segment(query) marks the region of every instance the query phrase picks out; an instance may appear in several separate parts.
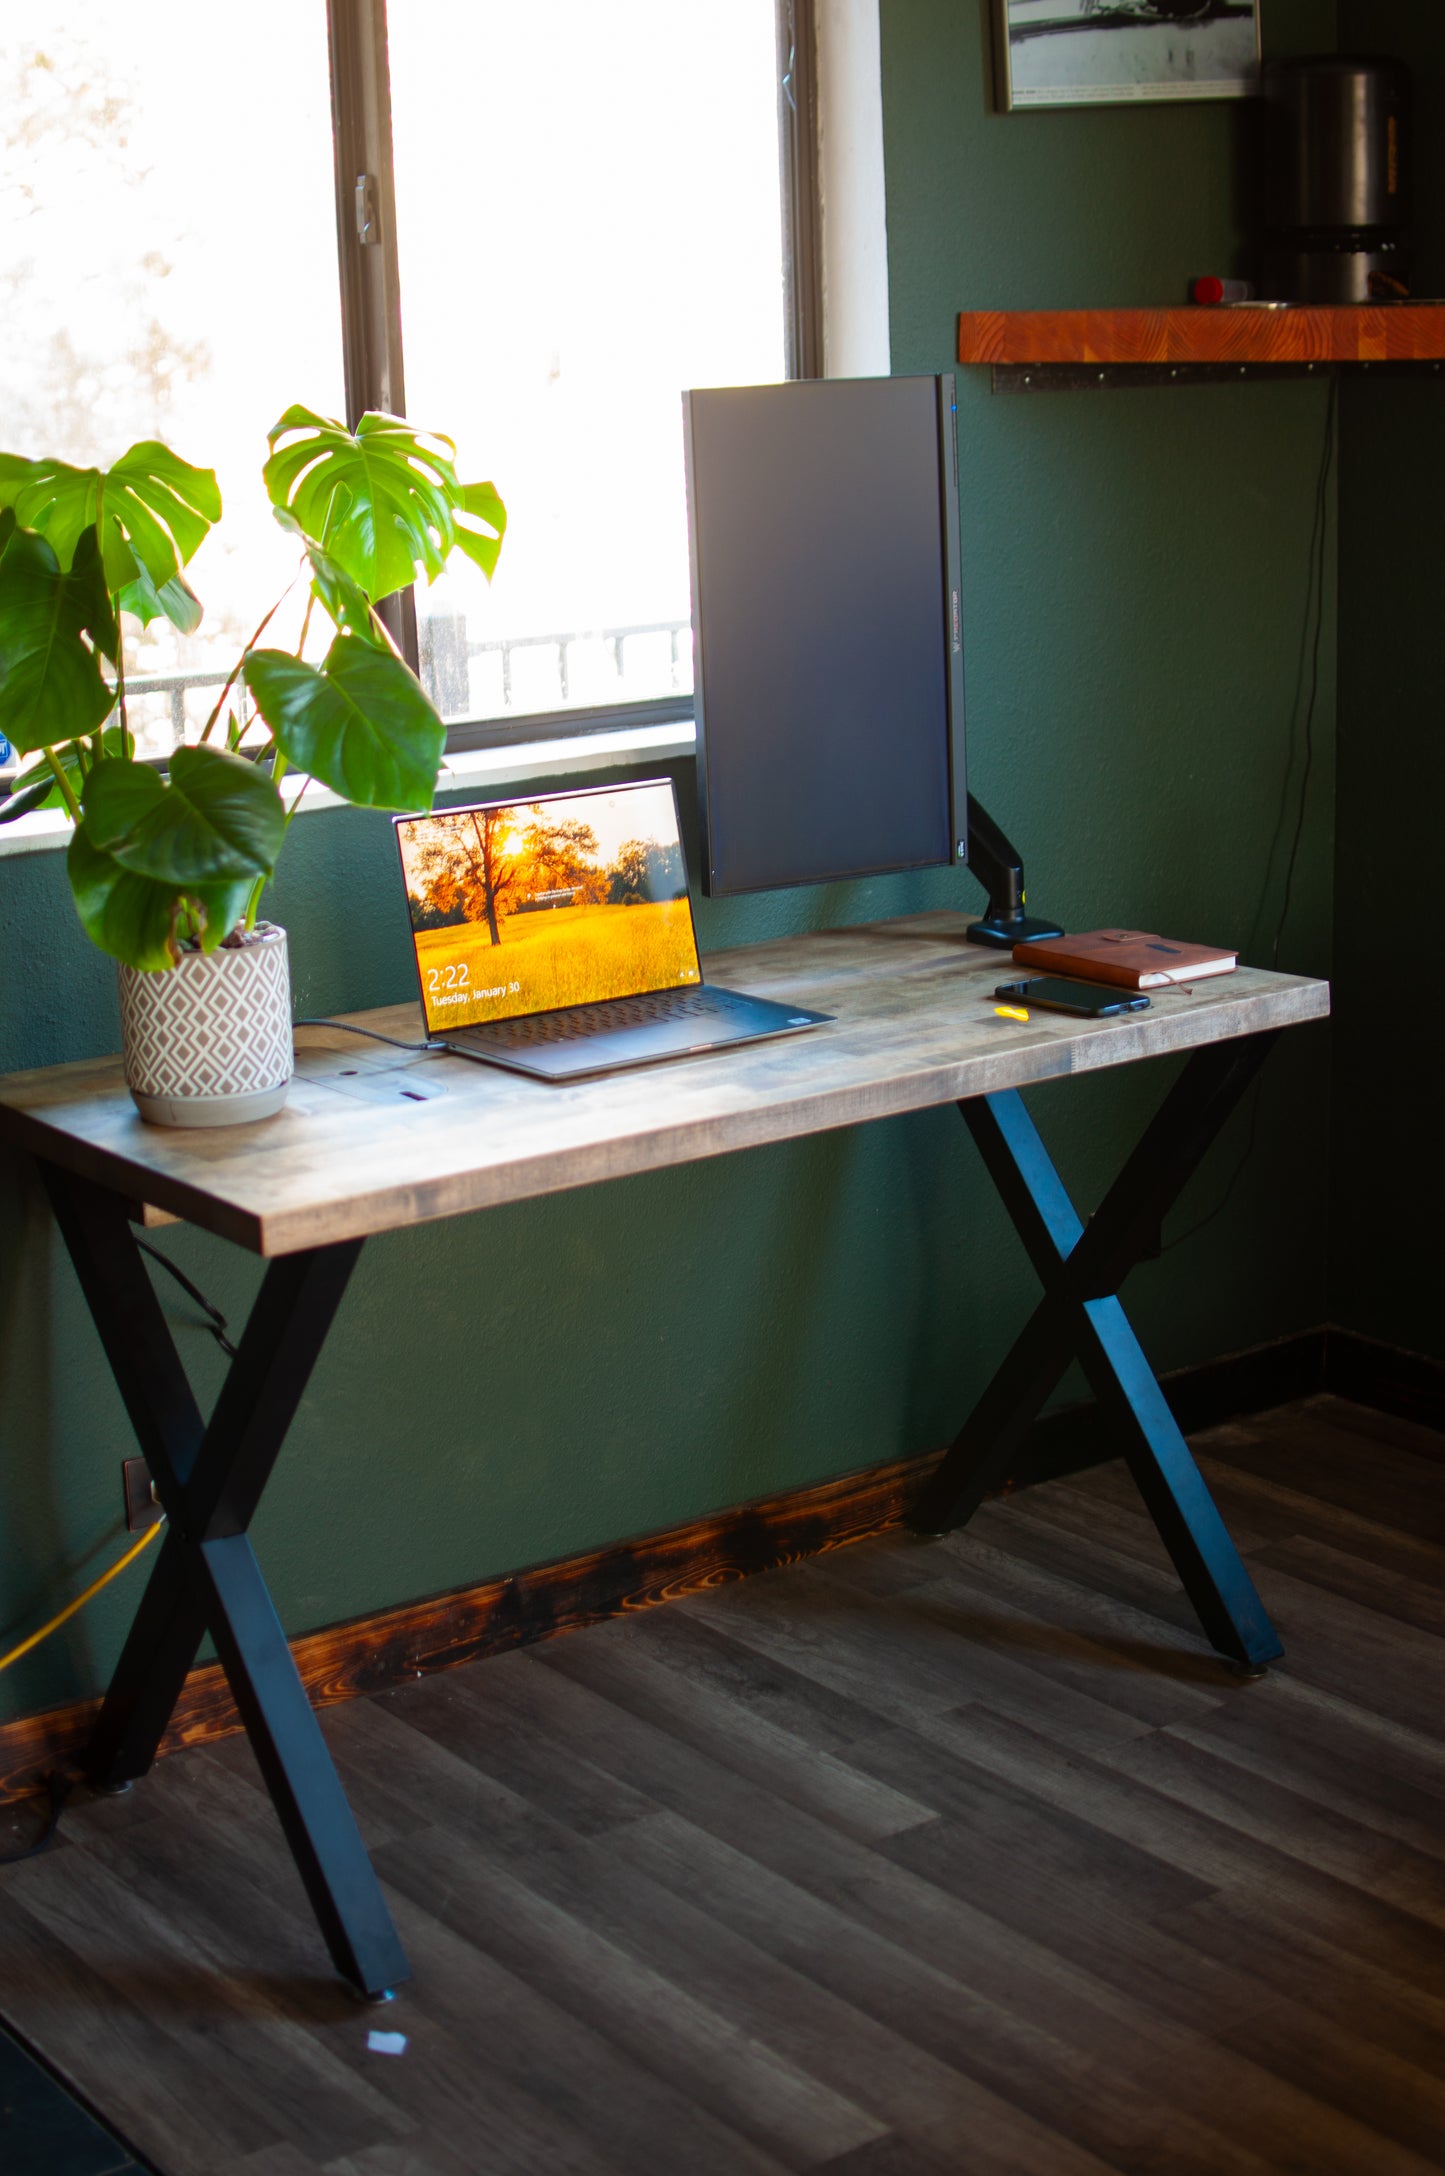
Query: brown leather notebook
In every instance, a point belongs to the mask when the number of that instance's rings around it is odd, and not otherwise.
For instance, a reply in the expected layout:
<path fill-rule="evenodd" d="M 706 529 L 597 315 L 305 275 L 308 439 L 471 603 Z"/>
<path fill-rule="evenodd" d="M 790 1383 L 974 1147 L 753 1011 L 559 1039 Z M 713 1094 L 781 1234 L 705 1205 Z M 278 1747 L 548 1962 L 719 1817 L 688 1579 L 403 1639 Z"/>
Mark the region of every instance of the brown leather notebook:
<path fill-rule="evenodd" d="M 1167 940 L 1154 934 L 1122 929 L 1105 929 L 1080 934 L 1018 943 L 1011 954 L 1016 963 L 1125 988 L 1141 990 L 1194 981 L 1236 970 L 1238 953 L 1210 946 Z"/>

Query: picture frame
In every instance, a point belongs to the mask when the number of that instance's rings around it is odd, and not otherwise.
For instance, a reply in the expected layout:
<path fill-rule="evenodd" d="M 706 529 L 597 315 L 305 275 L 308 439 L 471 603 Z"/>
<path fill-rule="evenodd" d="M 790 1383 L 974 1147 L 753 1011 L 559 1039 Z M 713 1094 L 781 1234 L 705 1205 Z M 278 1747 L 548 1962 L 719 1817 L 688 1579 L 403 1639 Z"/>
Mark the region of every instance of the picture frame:
<path fill-rule="evenodd" d="M 1259 0 L 993 0 L 997 102 L 1000 110 L 1245 97 L 1257 91 L 1260 50 Z"/>

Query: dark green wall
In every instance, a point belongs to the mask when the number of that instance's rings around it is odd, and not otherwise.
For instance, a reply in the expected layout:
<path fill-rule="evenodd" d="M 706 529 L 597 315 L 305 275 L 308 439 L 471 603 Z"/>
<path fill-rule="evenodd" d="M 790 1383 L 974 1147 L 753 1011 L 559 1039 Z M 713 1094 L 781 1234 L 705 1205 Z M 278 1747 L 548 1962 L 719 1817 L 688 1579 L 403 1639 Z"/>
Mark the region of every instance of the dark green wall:
<path fill-rule="evenodd" d="M 256 1529 L 287 1625 L 294 1631 L 941 1442 L 1032 1303 L 1031 1278 L 951 1113 L 942 1112 L 622 1183 L 372 1243 Z M 1035 899 L 1075 927 L 1119 919 L 1267 949 L 1283 875 L 1269 851 L 1280 819 L 1323 393 L 1311 385 L 1000 399 L 971 373 L 960 384 L 971 750 L 975 784 L 1026 849 Z M 882 0 L 894 369 L 949 368 L 955 311 L 966 305 L 1171 299 L 1191 272 L 1231 260 L 1238 113 L 1218 106 L 994 116 L 986 89 L 985 8 L 974 0 Z M 29 1173 L 0 1160 L 0 1628 L 22 1633 L 114 1548 L 127 1428 Z M 1135 1276 L 1130 1304 L 1155 1362 L 1175 1366 L 1318 1323 L 1324 1312 L 1325 1034 L 1312 1028 L 1289 1038 L 1264 1077 L 1254 1152 L 1220 1216 Z M 337 811 L 298 824 L 273 909 L 291 930 L 300 1006 L 317 1012 L 402 998 L 411 980 L 386 822 Z M 54 853 L 0 861 L 0 1070 L 115 1047 L 110 971 L 79 939 Z M 1157 1066 L 1041 1092 L 1034 1105 L 1081 1195 L 1104 1183 L 1171 1074 Z M 969 881 L 945 873 L 701 908 L 704 946 L 978 897 Z M 0 1686 L 0 1713 L 22 1712 L 93 1687 L 105 1673 L 131 1604 L 131 1590 L 112 1593 Z M 1333 679 L 1282 965 L 1327 964 L 1331 873 Z M 165 1248 L 236 1316 L 255 1286 L 255 1265 L 197 1233 L 173 1232 Z M 1181 1207 L 1179 1233 L 1218 1203 L 1249 1135 L 1243 1116 Z M 215 1347 L 190 1325 L 181 1344 L 203 1393 L 218 1380 Z M 1291 14 L 1330 43 L 1333 6 Z"/>
<path fill-rule="evenodd" d="M 1445 385 L 1434 381 L 1351 382 L 1344 390 L 1341 499 L 1341 644 L 1335 977 L 1336 1035 L 1331 1274 L 1332 1317 L 1354 1331 L 1445 1362 L 1445 1325 L 1435 1239 L 1445 1215 L 1445 1176 L 1435 1112 L 1445 1067 L 1445 1011 L 1431 995 L 1433 930 L 1440 913 L 1445 783 L 1440 634 L 1445 583 Z M 1445 296 L 1445 18 L 1432 0 L 1346 0 L 1343 24 L 1352 49 L 1396 54 L 1411 63 L 1415 90 L 1417 294 Z"/>

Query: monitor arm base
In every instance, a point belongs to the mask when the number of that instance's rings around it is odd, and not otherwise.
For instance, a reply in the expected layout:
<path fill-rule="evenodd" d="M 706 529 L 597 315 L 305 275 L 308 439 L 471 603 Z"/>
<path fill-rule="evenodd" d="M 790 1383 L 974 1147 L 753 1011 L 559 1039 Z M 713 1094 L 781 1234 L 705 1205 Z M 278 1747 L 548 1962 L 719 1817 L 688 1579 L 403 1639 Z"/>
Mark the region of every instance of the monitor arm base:
<path fill-rule="evenodd" d="M 998 917 L 988 914 L 971 924 L 966 931 L 968 941 L 995 948 L 1011 950 L 1016 944 L 1028 941 L 1043 941 L 1061 936 L 1065 933 L 1058 924 L 1045 918 L 1030 917 L 1020 913 L 1016 918 Z"/>
<path fill-rule="evenodd" d="M 1019 942 L 1048 939 L 1064 934 L 1057 922 L 1025 914 L 1024 872 L 1019 855 L 996 822 L 970 792 L 967 797 L 968 864 L 989 895 L 984 915 L 967 929 L 967 940 L 997 949 L 1009 949 Z"/>

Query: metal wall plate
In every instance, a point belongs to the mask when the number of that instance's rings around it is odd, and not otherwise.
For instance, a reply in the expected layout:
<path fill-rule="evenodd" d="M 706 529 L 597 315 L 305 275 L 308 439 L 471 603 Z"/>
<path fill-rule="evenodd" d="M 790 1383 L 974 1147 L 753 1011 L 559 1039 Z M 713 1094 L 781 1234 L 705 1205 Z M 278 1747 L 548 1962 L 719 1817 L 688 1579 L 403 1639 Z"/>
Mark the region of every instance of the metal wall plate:
<path fill-rule="evenodd" d="M 153 1496 L 150 1469 L 144 1457 L 135 1457 L 123 1460 L 123 1481 L 126 1511 L 126 1526 L 132 1532 L 143 1532 L 156 1524 L 163 1516 L 162 1508 Z"/>

